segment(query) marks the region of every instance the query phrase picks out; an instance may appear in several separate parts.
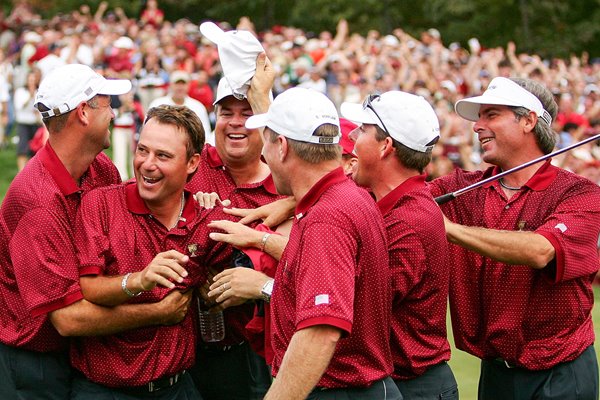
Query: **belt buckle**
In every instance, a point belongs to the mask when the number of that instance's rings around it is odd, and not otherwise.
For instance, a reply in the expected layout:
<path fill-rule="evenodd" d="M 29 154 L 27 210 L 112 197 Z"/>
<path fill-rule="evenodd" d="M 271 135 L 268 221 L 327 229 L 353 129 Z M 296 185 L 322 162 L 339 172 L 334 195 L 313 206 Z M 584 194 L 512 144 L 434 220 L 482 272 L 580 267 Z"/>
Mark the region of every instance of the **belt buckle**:
<path fill-rule="evenodd" d="M 148 384 L 148 390 L 150 393 L 154 392 L 154 381 L 150 381 Z"/>

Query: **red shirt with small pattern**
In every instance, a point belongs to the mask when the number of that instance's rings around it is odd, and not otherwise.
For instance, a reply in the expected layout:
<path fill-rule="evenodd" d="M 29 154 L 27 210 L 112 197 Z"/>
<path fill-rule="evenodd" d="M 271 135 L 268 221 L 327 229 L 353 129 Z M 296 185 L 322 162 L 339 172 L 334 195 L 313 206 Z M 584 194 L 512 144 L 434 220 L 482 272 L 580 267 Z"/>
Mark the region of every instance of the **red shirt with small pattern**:
<path fill-rule="evenodd" d="M 0 276 L 0 307 L 2 311 L 2 328 L 0 332 L 0 341 L 7 345 L 40 352 L 61 351 L 68 349 L 68 340 L 60 336 L 48 318 L 47 314 L 76 302 L 83 297 L 80 289 L 78 267 L 73 239 L 73 226 L 82 193 L 94 188 L 120 182 L 119 173 L 107 156 L 102 153 L 97 156 L 81 179 L 79 187 L 64 166 L 48 142 L 27 164 L 24 170 L 15 177 L 2 204 L 0 223 Z"/>
<path fill-rule="evenodd" d="M 359 188 L 338 168 L 320 179 L 297 204 L 295 218 L 288 243 L 277 268 L 271 305 L 272 331 L 272 344 L 274 352 L 273 373 L 276 376 L 287 348 L 296 331 L 316 325 L 329 325 L 340 329 L 342 334 L 329 365 L 317 385 L 325 388 L 365 387 L 389 375 L 393 371 L 389 342 L 391 290 L 386 238 L 382 217 L 371 197 L 365 190 Z"/>
<path fill-rule="evenodd" d="M 172 290 L 186 290 L 205 281 L 209 266 L 226 262 L 231 258 L 231 247 L 224 243 L 212 241 L 208 236 L 211 230 L 206 223 L 216 219 L 232 219 L 219 208 L 201 210 L 189 193 L 180 220 L 175 228 L 169 230 L 151 215 L 150 211 L 140 197 L 135 182 L 94 190 L 84 197 L 78 214 L 75 240 L 79 250 L 80 274 L 114 276 L 143 270 L 158 253 L 174 249 L 191 257 L 185 267 L 189 274 L 182 283 L 176 283 L 175 289 L 170 289 L 160 286 L 133 298 L 128 302 L 133 304 L 159 302 Z M 139 386 L 159 378 L 177 373 L 192 366 L 195 359 L 195 315 L 189 312 L 182 322 L 171 326 L 151 326 L 130 330 L 114 335 L 80 338 L 72 345 L 71 358 L 72 364 L 90 380 L 109 387 Z"/>
<path fill-rule="evenodd" d="M 447 339 L 446 320 L 449 278 L 448 259 L 448 246 L 442 214 L 426 185 L 424 175 L 420 175 L 408 179 L 385 196 L 377 204 L 383 215 L 387 234 L 393 296 L 390 345 L 394 364 L 393 378 L 404 380 L 416 378 L 435 365 L 450 359 L 450 347 Z"/>
<path fill-rule="evenodd" d="M 556 252 L 555 259 L 544 268 L 539 270 L 523 265 L 508 265 L 451 244 L 450 304 L 454 336 L 457 347 L 482 359 L 502 358 L 518 366 L 533 370 L 549 369 L 557 364 L 575 359 L 595 341 L 591 314 L 594 298 L 591 284 L 598 270 L 597 242 L 600 231 L 600 187 L 588 180 L 552 165 L 547 160 L 518 192 L 508 200 L 497 180 L 473 190 L 442 206 L 442 210 L 449 219 L 463 225 L 510 231 L 529 231 L 544 236 L 553 246 Z M 453 174 L 433 180 L 431 187 L 434 196 L 452 192 L 500 172 L 498 167 L 491 167 L 485 171 L 468 172 L 457 169 Z"/>
<path fill-rule="evenodd" d="M 239 208 L 256 208 L 284 197 L 278 195 L 271 174 L 264 180 L 259 182 L 237 186 L 219 156 L 216 147 L 207 144 L 203 149 L 199 166 L 197 171 L 186 187 L 191 193 L 204 192 L 216 192 L 221 199 L 228 199 L 232 202 L 231 206 Z M 237 344 L 247 340 L 245 326 L 253 318 L 254 306 L 251 302 L 239 306 L 227 308 L 224 313 L 226 327 L 225 332 L 226 338 L 216 344 L 206 344 L 206 346 L 215 347 Z M 232 265 L 224 264 L 215 270 L 219 272 Z M 259 222 L 249 225 L 253 228 Z"/>

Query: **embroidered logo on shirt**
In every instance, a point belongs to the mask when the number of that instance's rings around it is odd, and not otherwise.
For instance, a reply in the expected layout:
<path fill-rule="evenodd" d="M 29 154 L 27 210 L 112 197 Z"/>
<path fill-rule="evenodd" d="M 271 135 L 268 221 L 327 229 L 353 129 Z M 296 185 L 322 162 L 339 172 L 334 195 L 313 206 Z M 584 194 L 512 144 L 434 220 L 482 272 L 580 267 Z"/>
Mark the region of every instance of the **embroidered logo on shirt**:
<path fill-rule="evenodd" d="M 316 296 L 315 297 L 315 305 L 328 304 L 329 304 L 329 295 L 327 294 L 321 294 Z"/>
<path fill-rule="evenodd" d="M 559 229 L 563 234 L 567 229 L 567 226 L 563 223 L 560 223 L 556 225 L 555 228 Z"/>
<path fill-rule="evenodd" d="M 189 256 L 191 257 L 195 257 L 197 256 L 196 251 L 198 251 L 198 244 L 194 243 L 186 245 L 189 253 L 190 253 Z"/>

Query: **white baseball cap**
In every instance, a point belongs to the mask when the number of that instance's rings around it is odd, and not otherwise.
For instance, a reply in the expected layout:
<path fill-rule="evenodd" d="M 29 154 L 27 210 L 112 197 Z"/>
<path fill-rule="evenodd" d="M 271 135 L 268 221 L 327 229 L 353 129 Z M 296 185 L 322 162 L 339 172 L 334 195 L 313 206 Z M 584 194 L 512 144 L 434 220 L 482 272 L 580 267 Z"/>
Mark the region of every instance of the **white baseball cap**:
<path fill-rule="evenodd" d="M 78 64 L 69 64 L 57 68 L 50 72 L 42 81 L 37 91 L 34 104 L 37 109 L 40 103 L 50 110 L 47 111 L 40 111 L 43 118 L 48 118 L 64 114 L 73 110 L 82 102 L 90 99 L 98 94 L 105 95 L 118 95 L 126 93 L 130 91 L 132 86 L 130 80 L 120 80 L 106 79 L 86 65 Z"/>
<path fill-rule="evenodd" d="M 223 99 L 229 96 L 233 96 L 234 95 L 230 85 L 225 77 L 222 77 L 219 81 L 216 92 L 215 101 L 214 99 L 213 105 L 215 105 L 221 101 Z"/>
<path fill-rule="evenodd" d="M 291 139 L 303 142 L 319 144 L 339 144 L 340 135 L 333 137 L 326 137 L 312 136 L 316 129 L 325 124 L 331 124 L 340 127 L 339 118 L 334 104 L 322 93 L 312 89 L 295 87 L 285 91 L 275 98 L 267 113 L 251 116 L 246 122 L 245 126 L 249 129 L 254 129 L 262 127 L 268 127 L 277 133 Z"/>
<path fill-rule="evenodd" d="M 245 97 L 249 86 L 249 82 L 255 74 L 256 68 L 256 59 L 264 50 L 257 38 L 251 32 L 243 30 L 224 31 L 212 22 L 205 22 L 200 25 L 200 31 L 204 36 L 217 45 L 220 61 L 224 75 L 233 91 L 234 96 L 240 99 Z"/>
<path fill-rule="evenodd" d="M 134 47 L 134 43 L 132 39 L 126 36 L 121 36 L 115 41 L 113 45 L 115 48 L 124 49 L 133 49 Z"/>
<path fill-rule="evenodd" d="M 552 122 L 551 115 L 543 106 L 540 100 L 533 94 L 515 82 L 510 79 L 502 77 L 495 77 L 489 84 L 486 90 L 482 95 L 474 97 L 459 100 L 455 105 L 456 112 L 462 117 L 471 121 L 477 121 L 479 118 L 479 112 L 481 104 L 512 106 L 523 107 L 531 111 L 535 112 L 538 117 L 543 120 L 550 126 Z"/>
<path fill-rule="evenodd" d="M 213 105 L 217 105 L 220 101 L 229 96 L 235 96 L 226 78 L 222 77 L 219 81 L 216 92 L 215 101 L 214 99 Z M 269 91 L 269 98 L 273 101 L 273 95 L 271 91 Z"/>
<path fill-rule="evenodd" d="M 431 142 L 440 136 L 439 121 L 432 107 L 423 97 L 400 91 L 390 91 L 379 95 L 369 95 L 363 104 L 350 103 L 344 102 L 341 106 L 341 113 L 343 117 L 355 122 L 363 124 L 373 124 L 378 126 L 387 133 L 395 140 L 415 151 L 426 152 L 434 147 Z"/>

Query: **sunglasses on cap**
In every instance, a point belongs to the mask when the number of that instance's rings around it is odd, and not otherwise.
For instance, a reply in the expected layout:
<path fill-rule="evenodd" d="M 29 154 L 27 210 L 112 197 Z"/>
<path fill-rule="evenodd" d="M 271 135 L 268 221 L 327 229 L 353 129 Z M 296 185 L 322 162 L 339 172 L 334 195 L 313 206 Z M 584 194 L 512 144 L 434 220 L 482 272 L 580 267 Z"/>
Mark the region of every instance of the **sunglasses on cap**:
<path fill-rule="evenodd" d="M 378 114 L 373 106 L 373 102 L 378 101 L 380 100 L 381 96 L 378 94 L 371 94 L 366 97 L 366 98 L 363 103 L 363 110 L 370 109 L 377 118 L 381 124 L 381 126 L 385 132 L 388 136 L 391 136 L 389 132 L 384 123 Z"/>

